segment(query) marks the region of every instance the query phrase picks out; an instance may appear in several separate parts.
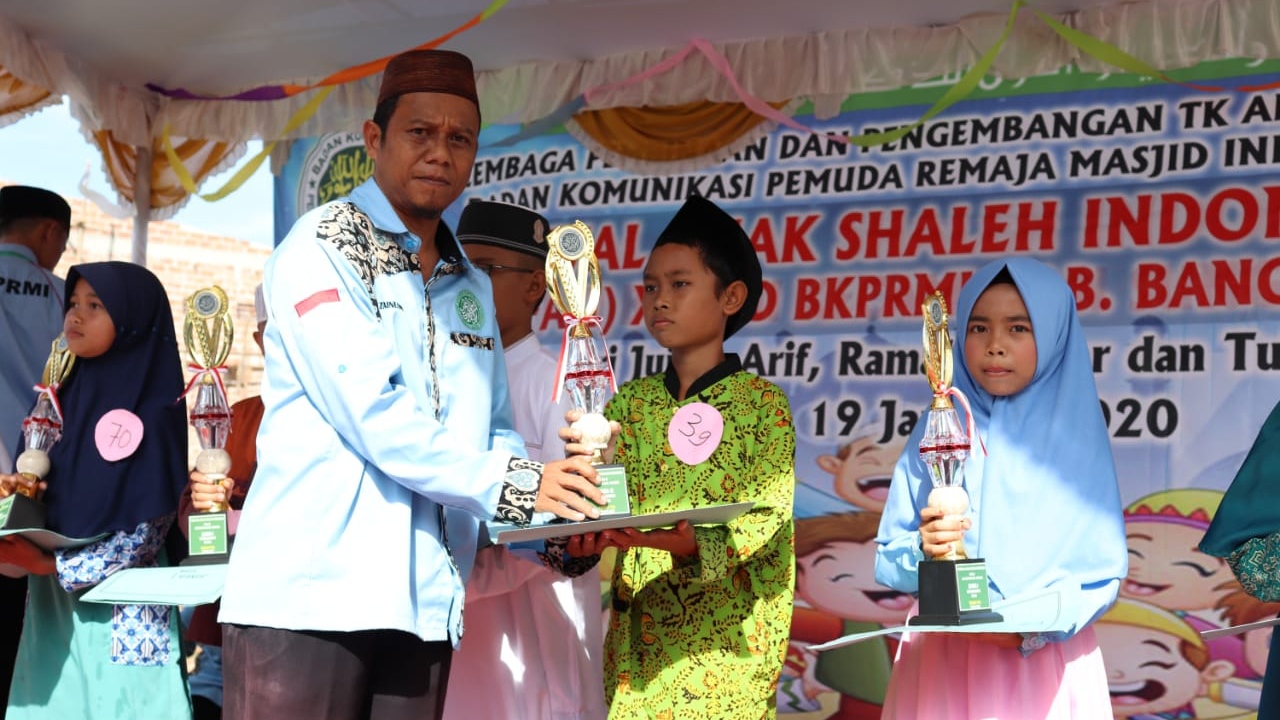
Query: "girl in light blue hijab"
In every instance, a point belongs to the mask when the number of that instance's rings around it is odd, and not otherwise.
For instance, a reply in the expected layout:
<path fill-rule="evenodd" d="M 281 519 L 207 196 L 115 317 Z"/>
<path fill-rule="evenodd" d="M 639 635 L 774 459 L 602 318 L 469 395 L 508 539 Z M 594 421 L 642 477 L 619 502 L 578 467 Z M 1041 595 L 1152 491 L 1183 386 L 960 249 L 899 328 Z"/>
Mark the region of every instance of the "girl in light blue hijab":
<path fill-rule="evenodd" d="M 1090 626 L 1114 601 L 1128 566 L 1122 507 L 1109 441 L 1093 377 L 1090 354 L 1076 311 L 1073 293 L 1055 270 L 1034 259 L 1014 258 L 997 260 L 979 269 L 961 290 L 957 308 L 956 385 L 969 399 L 976 428 L 986 448 L 985 457 L 976 438 L 963 474 L 972 507 L 966 519 L 945 518 L 926 503 L 932 484 L 917 451 L 926 423 L 919 422 L 896 468 L 877 538 L 876 578 L 880 583 L 903 592 L 918 592 L 918 565 L 926 556 L 941 557 L 961 538 L 969 556 L 985 558 L 992 601 L 1053 589 L 1060 591 L 1064 609 L 1062 630 L 1051 634 L 977 633 L 909 633 L 904 636 L 890 681 L 883 718 L 951 719 L 986 718 L 1025 720 L 1112 716 L 1103 659 Z"/>

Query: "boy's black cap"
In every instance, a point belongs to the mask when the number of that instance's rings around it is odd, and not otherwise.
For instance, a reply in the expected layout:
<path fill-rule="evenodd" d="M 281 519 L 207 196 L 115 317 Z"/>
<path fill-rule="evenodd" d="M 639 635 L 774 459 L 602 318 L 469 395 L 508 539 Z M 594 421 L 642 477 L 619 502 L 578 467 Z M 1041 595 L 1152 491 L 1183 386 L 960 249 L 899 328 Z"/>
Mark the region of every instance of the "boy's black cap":
<path fill-rule="evenodd" d="M 19 185 L 11 185 L 0 188 L 0 223 L 29 217 L 46 218 L 57 220 L 66 225 L 70 226 L 71 209 L 68 203 L 60 195 L 41 188 Z"/>
<path fill-rule="evenodd" d="M 753 245 L 741 225 L 731 216 L 712 202 L 700 196 L 690 196 L 659 235 L 654 247 L 673 242 L 684 244 L 695 238 L 705 242 L 707 252 L 715 253 L 731 267 L 734 276 L 731 280 L 742 280 L 746 286 L 747 292 L 743 307 L 727 320 L 724 337 L 727 339 L 747 324 L 755 315 L 762 292 L 762 267 Z"/>
<path fill-rule="evenodd" d="M 486 244 L 518 251 L 542 259 L 546 258 L 548 251 L 546 238 L 550 228 L 546 218 L 535 212 L 516 205 L 491 201 L 473 200 L 466 205 L 457 225 L 455 236 L 460 244 L 471 243 Z"/>

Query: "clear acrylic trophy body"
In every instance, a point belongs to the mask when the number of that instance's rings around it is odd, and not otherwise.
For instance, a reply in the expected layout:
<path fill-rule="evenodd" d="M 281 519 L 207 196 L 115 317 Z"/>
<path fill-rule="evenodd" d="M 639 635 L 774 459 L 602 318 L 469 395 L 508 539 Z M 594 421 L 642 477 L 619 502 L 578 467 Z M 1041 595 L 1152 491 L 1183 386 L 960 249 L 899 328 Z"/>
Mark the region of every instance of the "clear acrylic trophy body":
<path fill-rule="evenodd" d="M 927 429 L 919 444 L 920 457 L 928 469 L 933 488 L 928 499 L 929 506 L 943 511 L 944 517 L 963 517 L 969 510 L 969 499 L 963 484 L 965 462 L 970 452 L 972 435 L 961 422 L 951 399 L 953 395 L 967 403 L 962 394 L 952 386 L 952 348 L 947 326 L 947 307 L 941 293 L 936 292 L 925 301 L 923 337 L 925 370 L 933 393 L 933 400 L 925 420 Z M 909 621 L 909 625 L 964 625 L 999 621 L 1003 619 L 999 614 L 991 611 L 985 562 L 981 558 L 968 558 L 962 542 L 957 542 L 945 557 L 927 558 L 919 564 L 919 614 Z"/>

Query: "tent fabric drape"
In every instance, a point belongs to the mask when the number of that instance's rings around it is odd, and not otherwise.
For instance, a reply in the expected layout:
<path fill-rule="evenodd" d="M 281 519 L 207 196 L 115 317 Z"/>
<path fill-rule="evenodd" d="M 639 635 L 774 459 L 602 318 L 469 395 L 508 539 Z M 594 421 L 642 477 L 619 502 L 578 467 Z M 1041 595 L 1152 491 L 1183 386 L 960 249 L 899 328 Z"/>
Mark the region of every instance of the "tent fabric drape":
<path fill-rule="evenodd" d="M 730 61 L 743 86 L 764 101 L 779 102 L 793 98 L 812 99 L 818 118 L 832 117 L 849 94 L 892 89 L 957 72 L 970 65 L 1000 34 L 1007 16 L 996 14 L 967 17 L 950 26 L 848 30 L 716 44 Z M 70 96 L 72 102 L 92 108 L 91 130 L 113 129 L 121 141 L 142 145 L 149 139 L 130 136 L 141 128 L 171 126 L 176 135 L 228 141 L 280 138 L 280 130 L 308 99 L 307 94 L 275 102 L 194 101 L 168 102 L 141 89 L 122 86 L 99 76 L 94 68 L 72 68 L 67 57 L 31 39 L 18 28 L 0 18 L 0 64 L 22 80 Z M 1056 16 L 1065 24 L 1111 44 L 1162 70 L 1186 67 L 1202 61 L 1234 57 L 1280 57 L 1280 4 L 1270 0 L 1142 0 L 1130 3 L 1108 4 Z M 528 123 L 545 116 L 593 88 L 642 72 L 680 50 L 668 48 L 569 62 L 533 62 L 477 73 L 483 115 L 487 121 Z M 677 105 L 695 101 L 738 102 L 730 83 L 700 57 L 692 57 L 675 70 L 593 100 L 592 109 Z M 1024 10 L 1013 35 L 994 67 L 1006 79 L 1045 74 L 1074 63 L 1088 73 L 1108 70 L 1055 35 L 1043 22 Z M 315 117 L 288 136 L 303 137 L 351 129 L 372 113 L 379 77 L 345 85 L 325 102 Z"/>
<path fill-rule="evenodd" d="M 811 99 L 818 119 L 833 117 L 850 94 L 893 89 L 958 72 L 971 65 L 998 37 L 1008 16 L 986 15 L 969 17 L 951 26 L 926 28 L 859 29 L 716 45 L 729 60 L 743 86 L 763 100 L 774 102 L 792 97 Z M 1167 70 L 1191 66 L 1203 61 L 1236 57 L 1264 58 L 1280 56 L 1280 4 L 1270 0 L 1181 0 L 1163 2 L 1149 1 L 1106 5 L 1055 16 L 1066 25 L 1111 44 L 1156 67 Z M 545 115 L 587 89 L 636 74 L 677 52 L 679 48 L 608 57 L 573 65 L 532 63 L 478 75 L 485 118 L 513 118 L 524 122 Z M 737 101 L 729 80 L 715 72 L 703 57 L 693 56 L 676 69 L 646 82 L 622 88 L 593 101 L 593 108 L 673 105 L 694 100 Z M 1022 11 L 1013 34 L 993 67 L 1005 79 L 1048 74 L 1075 63 L 1084 72 L 1104 72 L 1110 69 L 1068 44 L 1031 13 Z"/>
<path fill-rule="evenodd" d="M 634 172 L 666 174 L 700 169 L 732 157 L 738 151 L 773 129 L 774 125 L 739 103 L 694 102 L 664 107 L 616 108 L 583 111 L 574 116 L 567 126 L 568 131 L 594 153 L 614 167 Z M 787 103 L 770 103 L 776 108 L 783 108 Z"/>
<path fill-rule="evenodd" d="M 96 131 L 89 138 L 102 152 L 104 171 L 120 198 L 122 209 L 133 209 L 135 201 L 136 172 L 138 157 L 137 146 L 121 142 L 109 131 Z M 244 152 L 244 145 L 222 142 L 173 138 L 174 149 L 198 185 L 206 178 L 230 167 Z M 150 162 L 150 219 L 161 220 L 172 217 L 190 198 L 173 171 L 158 140 L 153 141 Z"/>
<path fill-rule="evenodd" d="M 149 141 L 149 129 L 158 102 L 149 91 L 128 88 L 102 76 L 95 67 L 82 65 L 74 58 L 30 37 L 21 29 L 0 17 L 0 66 L 24 82 L 53 92 L 55 96 L 67 95 L 73 107 L 79 105 L 88 108 L 80 122 L 88 124 L 88 131 L 111 129 L 120 141 L 135 144 L 144 144 Z"/>
<path fill-rule="evenodd" d="M 22 81 L 0 66 L 0 127 L 3 127 L 48 106 L 55 105 L 61 102 L 61 97 L 46 89 Z"/>
<path fill-rule="evenodd" d="M 248 139 L 285 140 L 353 129 L 372 113 L 380 76 L 336 87 L 311 118 L 287 133 L 283 129 L 314 94 L 310 92 L 275 102 L 173 101 L 103 74 L 99 68 L 27 34 L 23 29 L 0 16 L 0 65 L 14 80 L 0 80 L 0 125 L 33 109 L 23 93 L 53 92 L 36 104 L 66 95 L 86 137 L 102 137 L 108 172 L 121 196 L 132 203 L 127 169 L 131 146 L 153 147 L 160 128 L 170 127 L 173 136 L 209 143 L 196 150 L 188 147 L 189 168 L 198 181 L 236 157 Z M 935 78 L 954 77 L 994 44 L 1008 19 L 1006 14 L 972 15 L 947 26 L 852 29 L 715 44 L 743 89 L 765 102 L 811 101 L 818 120 L 834 116 L 849 95 L 897 88 Z M 483 118 L 492 123 L 532 123 L 606 85 L 613 89 L 593 92 L 588 110 L 673 107 L 696 103 L 738 103 L 741 99 L 732 79 L 718 72 L 703 55 L 695 52 L 673 69 L 627 85 L 618 81 L 640 76 L 683 49 L 670 47 L 574 61 L 532 62 L 477 73 Z M 1110 3 L 1056 16 L 1063 24 L 1116 47 L 1157 68 L 1170 70 L 1216 59 L 1280 57 L 1280 4 L 1272 0 L 1140 0 L 1127 3 Z M 1055 72 L 1073 65 L 1086 72 L 1104 72 L 1110 69 L 1063 39 L 1025 8 L 992 70 L 1008 79 Z M 155 152 L 153 202 L 159 218 L 176 210 L 182 203 L 163 152 Z M 715 156 L 706 154 L 663 163 L 668 173 Z M 627 155 L 590 140 L 621 163 Z M 586 140 L 593 134 L 572 121 L 569 128 Z M 650 161 L 624 161 L 653 171 Z"/>

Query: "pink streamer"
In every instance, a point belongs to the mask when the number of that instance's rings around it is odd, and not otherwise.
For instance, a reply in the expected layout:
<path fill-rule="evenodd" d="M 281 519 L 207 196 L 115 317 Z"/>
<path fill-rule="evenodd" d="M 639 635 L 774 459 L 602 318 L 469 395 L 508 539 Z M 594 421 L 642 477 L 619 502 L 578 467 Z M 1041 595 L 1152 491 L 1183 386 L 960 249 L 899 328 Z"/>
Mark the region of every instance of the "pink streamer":
<path fill-rule="evenodd" d="M 696 47 L 693 42 L 675 55 L 659 63 L 636 74 L 617 82 L 600 85 L 586 90 L 582 95 L 589 105 L 593 102 L 593 98 L 646 80 L 674 69 L 688 57 Z"/>
<path fill-rule="evenodd" d="M 747 91 L 737 79 L 727 58 L 721 54 L 705 39 L 697 38 L 675 55 L 653 66 L 620 81 L 590 88 L 582 94 L 588 105 L 593 104 L 600 96 L 650 79 L 673 69 L 681 63 L 695 50 L 699 51 L 719 74 L 726 79 L 741 103 L 757 114 L 769 121 L 807 133 L 818 135 L 847 144 L 852 139 L 844 134 L 821 133 L 795 120 Z"/>

